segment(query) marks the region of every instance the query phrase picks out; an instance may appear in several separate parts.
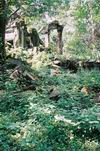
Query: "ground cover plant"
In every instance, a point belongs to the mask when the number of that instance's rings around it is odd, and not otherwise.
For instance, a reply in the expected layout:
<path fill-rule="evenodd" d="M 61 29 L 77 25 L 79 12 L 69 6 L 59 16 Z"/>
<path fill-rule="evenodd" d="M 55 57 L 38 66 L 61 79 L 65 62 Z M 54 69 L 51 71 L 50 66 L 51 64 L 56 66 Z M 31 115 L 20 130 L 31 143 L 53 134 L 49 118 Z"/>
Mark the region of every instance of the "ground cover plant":
<path fill-rule="evenodd" d="M 17 91 L 19 86 L 16 82 L 12 80 L 5 82 L 6 90 L 0 92 L 0 150 L 7 151 L 16 151 L 20 150 L 24 151 L 45 151 L 57 151 L 64 151 L 68 150 L 73 151 L 86 151 L 90 150 L 91 151 L 95 151 L 100 149 L 100 115 L 99 117 L 100 108 L 97 95 L 100 88 L 100 73 L 98 70 L 94 69 L 90 71 L 81 69 L 77 73 L 73 73 L 68 70 L 60 68 L 55 69 L 49 66 L 47 60 L 47 66 L 45 65 L 38 68 L 33 71 L 34 75 L 38 77 L 38 83 L 35 90 L 29 90 L 21 92 Z"/>

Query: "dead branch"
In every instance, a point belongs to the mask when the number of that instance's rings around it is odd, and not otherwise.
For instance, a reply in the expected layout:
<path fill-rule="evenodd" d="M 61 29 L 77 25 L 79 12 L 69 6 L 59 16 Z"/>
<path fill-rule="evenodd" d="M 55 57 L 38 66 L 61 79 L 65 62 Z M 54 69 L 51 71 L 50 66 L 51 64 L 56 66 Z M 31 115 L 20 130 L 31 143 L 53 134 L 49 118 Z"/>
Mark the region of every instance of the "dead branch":
<path fill-rule="evenodd" d="M 17 13 L 20 8 L 21 7 L 17 8 L 13 13 L 12 12 L 8 18 L 8 20 L 16 13 Z"/>

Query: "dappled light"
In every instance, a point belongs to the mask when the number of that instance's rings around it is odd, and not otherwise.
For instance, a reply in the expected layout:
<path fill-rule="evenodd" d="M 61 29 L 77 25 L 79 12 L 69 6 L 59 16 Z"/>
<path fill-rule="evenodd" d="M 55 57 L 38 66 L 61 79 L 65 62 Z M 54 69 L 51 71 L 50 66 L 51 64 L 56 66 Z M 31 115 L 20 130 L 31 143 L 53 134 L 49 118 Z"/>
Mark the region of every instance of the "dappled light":
<path fill-rule="evenodd" d="M 88 0 L 82 1 L 74 0 L 43 0 L 39 1 L 35 0 L 19 1 L 11 0 L 5 1 L 1 0 L 0 3 L 0 151 L 100 151 L 100 17 L 99 0 L 93 1 Z"/>

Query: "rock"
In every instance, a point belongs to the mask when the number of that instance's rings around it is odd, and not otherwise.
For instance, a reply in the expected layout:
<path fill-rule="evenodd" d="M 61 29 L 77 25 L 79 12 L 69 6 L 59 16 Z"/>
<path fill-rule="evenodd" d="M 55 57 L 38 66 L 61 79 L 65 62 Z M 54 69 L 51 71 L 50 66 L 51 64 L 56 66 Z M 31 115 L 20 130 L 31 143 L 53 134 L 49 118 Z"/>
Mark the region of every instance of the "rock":
<path fill-rule="evenodd" d="M 21 89 L 22 88 L 24 90 L 30 90 L 28 89 L 32 90 L 35 90 L 37 85 L 38 77 L 34 75 L 31 75 L 33 74 L 28 71 L 24 69 L 23 69 L 19 66 L 17 66 L 14 70 L 10 76 L 11 79 L 17 81 L 17 82 Z"/>
<path fill-rule="evenodd" d="M 4 92 L 4 90 L 0 90 L 0 94 L 1 96 Z"/>
<path fill-rule="evenodd" d="M 55 76 L 59 74 L 60 74 L 60 70 L 58 68 L 56 69 L 51 69 L 51 73 L 50 76 Z"/>
<path fill-rule="evenodd" d="M 89 93 L 89 88 L 84 86 L 81 90 L 82 93 L 86 95 L 90 94 Z"/>
<path fill-rule="evenodd" d="M 59 60 L 55 60 L 52 62 L 56 65 L 60 65 L 61 63 L 61 61 Z"/>
<path fill-rule="evenodd" d="M 59 88 L 54 87 L 56 88 L 51 89 L 50 92 L 49 98 L 53 100 L 58 101 L 60 97 L 60 93 L 58 89 Z"/>
<path fill-rule="evenodd" d="M 24 62 L 19 59 L 17 59 L 13 58 L 15 59 L 11 58 L 6 61 L 6 65 L 7 69 L 14 69 L 15 67 L 22 66 L 23 63 L 24 65 Z"/>
<path fill-rule="evenodd" d="M 96 103 L 99 104 L 100 104 L 100 91 L 98 94 L 97 92 L 95 97 L 96 98 L 94 98 Z"/>

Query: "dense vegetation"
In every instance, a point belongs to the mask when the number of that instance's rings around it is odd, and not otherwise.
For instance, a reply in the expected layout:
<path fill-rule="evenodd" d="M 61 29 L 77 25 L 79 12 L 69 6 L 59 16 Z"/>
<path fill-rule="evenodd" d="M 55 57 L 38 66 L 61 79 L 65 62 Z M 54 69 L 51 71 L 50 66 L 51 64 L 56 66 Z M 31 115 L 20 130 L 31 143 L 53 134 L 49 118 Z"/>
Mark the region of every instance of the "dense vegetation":
<path fill-rule="evenodd" d="M 5 4 L 6 12 L 5 16 L 5 10 L 1 7 L 4 1 L 0 0 L 0 53 L 0 151 L 100 151 L 100 25 L 99 27 L 100 17 L 99 0 L 94 1 L 88 0 L 83 1 L 79 0 L 72 1 L 70 0 L 30 0 L 20 1 L 8 0 L 8 4 Z M 48 49 L 44 49 L 44 45 L 39 47 L 38 51 L 33 53 L 31 49 L 19 47 L 15 49 L 9 44 L 5 46 L 4 42 L 5 32 L 5 26 L 2 26 L 1 20 L 3 20 L 5 25 L 7 24 L 7 20 L 13 15 L 13 11 L 20 9 L 21 17 L 24 18 L 29 31 L 33 26 L 38 31 L 42 26 L 46 27 L 48 23 L 45 17 L 45 13 L 49 14 L 48 16 L 59 21 L 59 23 L 64 25 L 63 34 L 63 53 L 59 54 L 57 51 L 56 41 L 57 34 L 54 30 L 51 34 L 51 43 Z M 42 32 L 39 32 L 40 39 L 44 40 Z"/>

